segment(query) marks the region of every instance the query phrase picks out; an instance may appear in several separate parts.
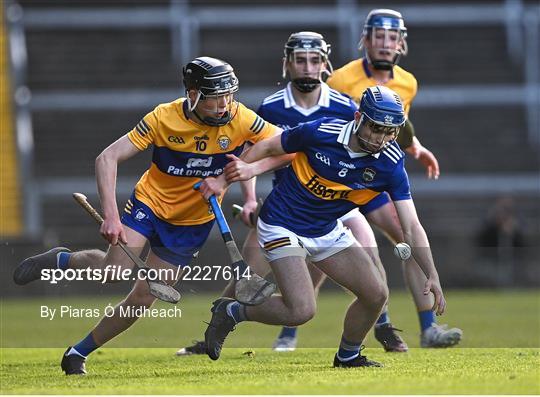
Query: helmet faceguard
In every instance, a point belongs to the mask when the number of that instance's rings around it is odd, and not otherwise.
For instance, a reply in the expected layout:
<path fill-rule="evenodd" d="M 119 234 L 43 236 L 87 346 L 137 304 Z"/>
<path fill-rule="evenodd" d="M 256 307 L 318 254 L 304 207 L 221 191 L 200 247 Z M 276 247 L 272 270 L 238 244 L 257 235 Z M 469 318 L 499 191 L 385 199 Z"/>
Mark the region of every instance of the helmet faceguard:
<path fill-rule="evenodd" d="M 361 39 L 359 43 L 359 50 L 365 49 L 365 56 L 375 69 L 382 70 L 391 70 L 394 66 L 398 64 L 401 57 L 407 55 L 408 49 L 406 40 L 407 36 L 407 32 L 402 15 L 396 11 L 388 9 L 377 9 L 370 12 L 367 17 L 365 22 Z M 393 52 L 391 60 L 386 59 L 380 55 L 384 52 Z M 371 47 L 375 53 L 371 57 L 366 46 L 366 41 L 369 41 Z M 378 37 L 382 34 L 383 36 L 382 41 L 382 46 L 376 47 L 374 43 L 380 42 L 381 38 Z M 397 41 L 394 47 L 392 41 Z"/>
<path fill-rule="evenodd" d="M 183 69 L 183 79 L 188 103 L 189 111 L 192 112 L 204 123 L 211 126 L 221 126 L 225 125 L 231 121 L 238 107 L 234 100 L 234 94 L 239 90 L 239 83 L 232 67 L 227 63 L 219 59 L 208 57 L 199 57 L 188 63 Z M 201 116 L 197 113 L 196 108 L 202 101 L 211 100 L 216 106 L 212 108 L 204 107 L 203 109 L 209 113 L 213 113 L 218 117 L 206 116 Z M 189 94 L 189 90 L 195 90 L 197 93 L 195 100 L 191 100 Z M 226 102 L 225 111 L 220 111 L 220 103 Z"/>
<path fill-rule="evenodd" d="M 397 138 L 400 129 L 404 124 L 406 120 L 404 109 L 400 98 L 395 92 L 388 88 L 383 86 L 369 87 L 363 94 L 360 104 L 361 117 L 359 121 L 354 125 L 353 132 L 358 139 L 359 145 L 361 150 L 370 154 L 374 154 L 382 151 Z"/>
<path fill-rule="evenodd" d="M 291 34 L 286 43 L 284 50 L 283 71 L 282 76 L 286 79 L 287 69 L 287 62 L 295 62 L 297 54 L 304 54 L 307 56 L 313 52 L 318 53 L 321 57 L 321 68 L 318 73 L 316 78 L 308 76 L 305 76 L 291 79 L 292 84 L 301 92 L 307 93 L 313 91 L 321 84 L 322 78 L 322 73 L 332 74 L 332 66 L 329 60 L 329 55 L 331 51 L 331 45 L 327 44 L 322 35 L 318 33 L 305 31 L 307 32 L 299 32 Z M 322 66 L 326 63 L 328 70 Z"/>

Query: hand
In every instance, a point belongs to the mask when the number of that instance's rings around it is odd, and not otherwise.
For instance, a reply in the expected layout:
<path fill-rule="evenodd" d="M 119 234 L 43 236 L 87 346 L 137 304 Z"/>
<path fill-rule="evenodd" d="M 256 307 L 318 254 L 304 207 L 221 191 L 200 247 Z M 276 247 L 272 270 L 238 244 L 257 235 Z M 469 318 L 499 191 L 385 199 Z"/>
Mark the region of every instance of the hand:
<path fill-rule="evenodd" d="M 247 226 L 251 228 L 255 228 L 256 217 L 258 206 L 257 200 L 249 200 L 244 203 L 242 212 L 240 214 L 241 219 L 243 223 Z"/>
<path fill-rule="evenodd" d="M 252 164 L 245 162 L 236 156 L 232 154 L 227 154 L 227 159 L 231 160 L 225 167 L 224 172 L 227 182 L 230 183 L 248 180 L 256 176 L 254 168 Z"/>
<path fill-rule="evenodd" d="M 413 144 L 406 149 L 407 153 L 408 153 L 422 164 L 426 169 L 428 179 L 438 179 L 440 173 L 438 161 L 431 151 L 426 148 L 417 140 L 413 140 Z"/>
<path fill-rule="evenodd" d="M 432 278 L 428 278 L 426 281 L 423 293 L 424 295 L 428 295 L 430 291 L 433 292 L 435 299 L 434 305 L 432 309 L 438 315 L 442 315 L 444 312 L 446 307 L 446 303 L 439 280 Z"/>
<path fill-rule="evenodd" d="M 226 189 L 228 185 L 223 175 L 216 178 L 212 177 L 205 178 L 202 183 L 199 189 L 200 192 L 204 197 L 208 202 L 210 195 L 215 195 L 218 199 L 224 194 Z"/>
<path fill-rule="evenodd" d="M 118 241 L 120 241 L 125 244 L 127 244 L 127 240 L 125 232 L 123 226 L 118 217 L 114 219 L 104 219 L 104 220 L 100 228 L 100 234 L 112 245 L 117 245 Z"/>

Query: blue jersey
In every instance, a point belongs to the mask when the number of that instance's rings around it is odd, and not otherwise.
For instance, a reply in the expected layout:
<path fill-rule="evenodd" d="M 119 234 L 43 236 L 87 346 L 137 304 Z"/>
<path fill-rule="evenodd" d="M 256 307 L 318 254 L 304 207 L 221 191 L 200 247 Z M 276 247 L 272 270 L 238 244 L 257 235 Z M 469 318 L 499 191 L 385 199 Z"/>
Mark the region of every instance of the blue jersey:
<path fill-rule="evenodd" d="M 330 117 L 349 121 L 354 119 L 354 114 L 357 109 L 357 105 L 348 97 L 331 88 L 325 83 L 321 83 L 321 94 L 317 105 L 309 109 L 304 109 L 297 105 L 294 99 L 290 81 L 285 88 L 264 99 L 257 112 L 263 119 L 284 129 L 293 128 L 299 124 L 315 120 L 324 117 Z M 274 184 L 277 184 L 286 171 L 286 167 L 275 171 L 275 175 Z"/>
<path fill-rule="evenodd" d="M 354 123 L 332 118 L 323 118 L 283 131 L 281 138 L 282 147 L 288 153 L 296 153 L 295 158 L 280 182 L 273 190 L 265 202 L 260 214 L 261 219 L 266 223 L 284 227 L 299 235 L 312 238 L 322 236 L 330 232 L 336 225 L 336 220 L 358 206 L 365 205 L 382 192 L 388 192 L 393 201 L 411 199 L 408 177 L 404 167 L 404 154 L 394 141 L 383 151 L 374 155 L 353 152 L 348 146 Z"/>

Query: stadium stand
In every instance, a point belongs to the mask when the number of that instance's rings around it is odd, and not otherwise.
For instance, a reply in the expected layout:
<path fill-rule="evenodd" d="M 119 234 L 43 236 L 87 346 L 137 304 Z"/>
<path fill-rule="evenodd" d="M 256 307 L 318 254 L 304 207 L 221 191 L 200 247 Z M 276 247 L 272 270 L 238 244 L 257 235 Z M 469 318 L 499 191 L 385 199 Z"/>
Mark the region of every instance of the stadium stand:
<path fill-rule="evenodd" d="M 359 14 L 346 20 L 349 24 L 341 27 L 338 20 L 321 20 L 314 11 L 314 23 L 288 24 L 294 12 L 280 23 L 259 24 L 247 21 L 227 24 L 218 14 L 212 27 L 212 12 L 250 7 L 251 2 L 195 1 L 138 2 L 136 8 L 123 1 L 105 2 L 20 0 L 28 56 L 27 83 L 32 92 L 31 104 L 35 144 L 33 172 L 39 189 L 41 234 L 55 240 L 66 240 L 82 246 L 102 241 L 70 199 L 70 191 L 83 190 L 94 200 L 93 164 L 96 156 L 106 145 L 132 128 L 153 105 L 183 94 L 180 78 L 180 62 L 193 55 L 190 51 L 225 59 L 234 66 L 240 79 L 240 100 L 255 108 L 264 96 L 274 91 L 282 84 L 280 74 L 283 41 L 292 31 L 306 29 L 322 32 L 333 45 L 332 59 L 335 67 L 341 66 L 351 59 L 365 11 L 379 3 L 367 3 L 314 1 L 298 3 L 296 10 L 309 4 L 317 10 L 358 8 Z M 466 7 L 476 10 L 490 9 L 495 16 L 474 23 L 451 20 L 460 11 L 456 5 L 439 5 L 426 1 L 418 1 L 412 6 L 403 2 L 389 2 L 388 7 L 403 8 L 409 29 L 410 53 L 401 64 L 414 72 L 419 82 L 419 93 L 411 115 L 423 143 L 438 155 L 443 176 L 439 182 L 425 182 L 422 169 L 412 160 L 408 161 L 418 208 L 424 224 L 429 230 L 437 254 L 464 270 L 473 255 L 471 238 L 480 224 L 485 207 L 499 195 L 511 193 L 518 196 L 526 233 L 534 238 L 540 237 L 538 198 L 540 187 L 535 179 L 540 168 L 540 154 L 537 137 L 540 127 L 531 127 L 529 110 L 522 97 L 528 83 L 538 84 L 538 76 L 525 67 L 523 59 L 513 59 L 509 47 L 509 29 L 503 16 L 509 3 L 516 5 L 520 45 L 527 44 L 521 25 L 526 10 L 534 10 L 535 1 L 492 2 L 485 0 Z M 150 162 L 149 152 L 120 167 L 119 203 L 126 199 L 132 184 Z M 406 11 L 423 9 L 443 20 L 445 10 L 454 9 L 445 22 L 422 24 L 419 17 Z M 256 15 L 258 6 L 279 13 L 289 2 L 259 2 L 250 15 Z M 483 192 L 470 175 L 492 181 Z M 441 268 L 441 276 L 451 280 L 456 270 Z M 238 190 L 234 190 L 226 203 L 239 202 Z M 191 48 L 185 48 L 179 35 L 189 35 Z M 175 10 L 181 14 L 173 14 L 171 26 L 166 17 Z M 261 193 L 270 185 L 263 180 Z M 511 183 L 523 180 L 518 189 Z M 129 12 L 131 17 L 119 17 L 123 12 Z M 536 56 L 525 49 L 525 57 Z M 245 231 L 239 229 L 238 240 Z"/>
<path fill-rule="evenodd" d="M 19 237 L 23 232 L 23 223 L 21 211 L 21 194 L 19 176 L 19 170 L 16 143 L 16 134 L 13 125 L 12 98 L 11 92 L 9 59 L 8 54 L 9 50 L 7 36 L 5 31 L 4 14 L 3 9 L 0 9 L 0 18 L 1 22 L 0 39 L 0 147 L 0 237 L 4 238 L 9 237 Z"/>

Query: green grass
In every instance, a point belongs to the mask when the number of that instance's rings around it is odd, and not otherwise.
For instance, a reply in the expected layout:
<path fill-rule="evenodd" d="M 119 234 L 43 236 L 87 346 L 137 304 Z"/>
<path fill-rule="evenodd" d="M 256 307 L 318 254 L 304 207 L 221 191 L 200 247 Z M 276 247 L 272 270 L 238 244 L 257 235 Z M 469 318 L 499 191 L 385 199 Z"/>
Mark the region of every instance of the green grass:
<path fill-rule="evenodd" d="M 324 293 L 320 298 L 317 318 L 300 329 L 300 350 L 293 353 L 278 354 L 268 350 L 279 328 L 249 323 L 241 324 L 228 340 L 221 359 L 215 363 L 203 356 L 178 358 L 174 356 L 175 349 L 201 336 L 204 329 L 203 320 L 208 320 L 211 297 L 202 295 L 185 295 L 179 305 L 182 310 L 182 318 L 158 319 L 141 319 L 135 326 L 89 358 L 88 365 L 89 375 L 85 377 L 64 377 L 58 365 L 65 346 L 81 339 L 98 320 L 94 318 L 67 318 L 51 320 L 40 318 L 40 305 L 58 308 L 62 303 L 77 308 L 87 307 L 103 309 L 109 302 L 114 304 L 116 300 L 102 297 L 89 300 L 67 298 L 15 300 L 2 300 L 0 362 L 1 366 L 0 389 L 3 394 L 419 394 L 540 394 L 540 294 L 536 291 L 476 292 L 451 291 L 447 293 L 449 311 L 440 321 L 463 328 L 465 337 L 459 348 L 439 350 L 418 349 L 418 325 L 413 306 L 407 294 L 398 292 L 391 295 L 390 315 L 395 325 L 404 329 L 403 337 L 413 349 L 407 354 L 385 354 L 370 335 L 366 341 L 368 357 L 383 363 L 386 367 L 350 370 L 334 370 L 331 365 L 340 334 L 343 314 L 351 298 L 343 293 Z M 244 355 L 245 351 L 254 351 L 255 355 Z"/>
<path fill-rule="evenodd" d="M 379 349 L 371 349 L 367 352 L 371 358 L 385 362 L 385 368 L 355 369 L 351 370 L 331 368 L 334 349 L 305 349 L 289 354 L 276 354 L 267 349 L 256 349 L 254 357 L 243 355 L 244 349 L 227 349 L 220 361 L 212 362 L 206 356 L 175 358 L 170 349 L 105 349 L 99 354 L 93 354 L 91 361 L 91 374 L 85 377 L 67 377 L 61 374 L 57 365 L 62 349 L 4 349 L 2 360 L 2 392 L 18 394 L 30 393 L 39 394 L 285 394 L 410 394 L 418 393 L 437 394 L 540 394 L 538 366 L 540 362 L 538 349 L 455 349 L 430 351 L 416 349 L 406 354 L 385 354 Z"/>

